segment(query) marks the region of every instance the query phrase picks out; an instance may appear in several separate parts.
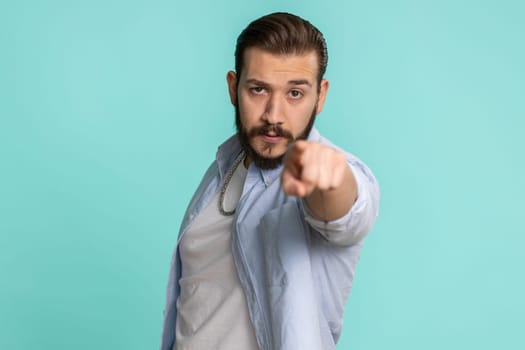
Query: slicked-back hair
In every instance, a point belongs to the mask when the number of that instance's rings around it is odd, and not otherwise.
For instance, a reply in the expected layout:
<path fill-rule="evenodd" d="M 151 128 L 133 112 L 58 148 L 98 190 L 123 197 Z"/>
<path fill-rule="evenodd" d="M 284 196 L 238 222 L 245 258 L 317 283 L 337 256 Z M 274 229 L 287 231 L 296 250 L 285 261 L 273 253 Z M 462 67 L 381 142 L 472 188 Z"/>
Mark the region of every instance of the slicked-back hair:
<path fill-rule="evenodd" d="M 262 17 L 253 21 L 242 31 L 237 40 L 235 52 L 235 69 L 238 77 L 240 77 L 244 63 L 244 52 L 249 48 L 255 47 L 273 54 L 290 55 L 300 55 L 315 51 L 318 59 L 318 69 L 317 76 L 318 88 L 327 68 L 328 56 L 326 42 L 321 32 L 314 26 L 310 22 L 290 13 L 277 12 Z"/>

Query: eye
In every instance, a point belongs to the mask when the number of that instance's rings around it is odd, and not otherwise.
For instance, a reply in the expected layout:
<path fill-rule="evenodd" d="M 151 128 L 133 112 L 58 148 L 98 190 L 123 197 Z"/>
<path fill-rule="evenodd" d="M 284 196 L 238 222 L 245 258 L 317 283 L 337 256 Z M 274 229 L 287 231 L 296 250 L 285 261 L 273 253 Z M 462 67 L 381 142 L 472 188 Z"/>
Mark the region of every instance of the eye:
<path fill-rule="evenodd" d="M 261 95 L 265 93 L 265 88 L 260 86 L 258 86 L 250 88 L 250 92 L 256 95 Z"/>
<path fill-rule="evenodd" d="M 300 99 L 303 95 L 303 93 L 301 91 L 297 90 L 292 90 L 289 92 L 289 96 L 293 99 Z"/>

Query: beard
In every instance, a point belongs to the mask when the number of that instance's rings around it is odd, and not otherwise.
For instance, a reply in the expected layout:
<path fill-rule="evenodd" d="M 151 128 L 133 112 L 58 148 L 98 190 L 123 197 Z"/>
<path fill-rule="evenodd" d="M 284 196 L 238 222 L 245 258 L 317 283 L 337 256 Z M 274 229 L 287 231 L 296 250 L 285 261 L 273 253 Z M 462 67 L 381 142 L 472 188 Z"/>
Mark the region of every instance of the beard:
<path fill-rule="evenodd" d="M 279 124 L 271 124 L 267 123 L 261 126 L 247 130 L 241 122 L 240 113 L 238 102 L 235 105 L 235 122 L 239 141 L 242 148 L 245 153 L 254 164 L 261 169 L 274 169 L 280 166 L 284 157 L 284 153 L 275 157 L 266 157 L 261 155 L 254 149 L 250 143 L 250 140 L 256 136 L 267 134 L 272 131 L 277 136 L 283 137 L 288 141 L 288 145 L 297 140 L 305 140 L 308 136 L 314 124 L 316 115 L 317 103 L 314 107 L 307 125 L 301 133 L 295 138 L 290 131 L 283 129 Z"/>

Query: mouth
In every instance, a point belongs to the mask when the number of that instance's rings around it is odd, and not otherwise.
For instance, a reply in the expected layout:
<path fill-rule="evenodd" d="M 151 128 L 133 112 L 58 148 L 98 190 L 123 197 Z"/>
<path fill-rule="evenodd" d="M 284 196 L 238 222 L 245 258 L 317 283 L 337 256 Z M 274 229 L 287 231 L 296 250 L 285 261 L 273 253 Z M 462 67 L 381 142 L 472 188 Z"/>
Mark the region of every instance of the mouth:
<path fill-rule="evenodd" d="M 273 132 L 268 132 L 270 133 L 264 133 L 259 135 L 265 143 L 276 144 L 280 142 L 283 138 L 283 137 L 278 135 Z"/>

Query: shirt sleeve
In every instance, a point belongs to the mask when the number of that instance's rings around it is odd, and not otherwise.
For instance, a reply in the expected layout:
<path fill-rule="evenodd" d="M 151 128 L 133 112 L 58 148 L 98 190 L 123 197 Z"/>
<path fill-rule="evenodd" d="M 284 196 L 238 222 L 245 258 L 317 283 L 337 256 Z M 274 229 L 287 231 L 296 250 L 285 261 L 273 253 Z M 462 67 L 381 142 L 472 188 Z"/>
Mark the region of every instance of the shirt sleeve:
<path fill-rule="evenodd" d="M 357 199 L 351 208 L 345 215 L 338 219 L 326 222 L 315 218 L 309 210 L 306 204 L 303 202 L 302 206 L 305 216 L 305 220 L 329 242 L 338 245 L 346 246 L 358 243 L 366 236 L 373 226 L 378 215 L 379 199 L 379 188 L 376 179 L 368 168 L 359 159 L 349 159 L 348 162 L 356 180 L 357 188 Z"/>

